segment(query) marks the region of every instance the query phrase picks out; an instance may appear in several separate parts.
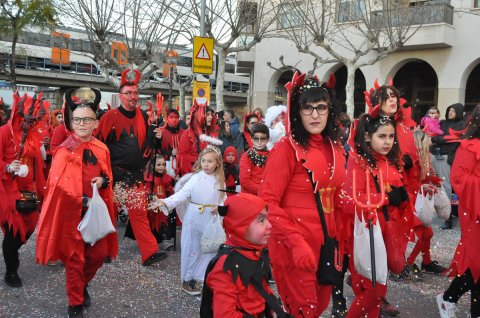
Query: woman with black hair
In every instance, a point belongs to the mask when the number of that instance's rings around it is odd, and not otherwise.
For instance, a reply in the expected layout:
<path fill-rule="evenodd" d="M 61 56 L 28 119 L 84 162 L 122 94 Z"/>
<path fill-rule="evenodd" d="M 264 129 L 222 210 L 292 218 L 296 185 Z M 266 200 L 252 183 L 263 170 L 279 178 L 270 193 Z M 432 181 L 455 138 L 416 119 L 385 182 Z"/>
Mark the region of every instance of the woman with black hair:
<path fill-rule="evenodd" d="M 465 129 L 459 139 L 459 145 L 452 165 L 451 174 L 452 186 L 459 199 L 459 216 L 461 232 L 461 238 L 450 266 L 450 277 L 455 277 L 447 290 L 436 298 L 441 318 L 455 317 L 456 303 L 464 293 L 471 290 L 471 317 L 480 317 L 480 258 L 478 252 L 480 248 L 480 209 L 477 201 L 480 194 L 480 105 L 477 105 Z"/>
<path fill-rule="evenodd" d="M 273 275 L 286 311 L 296 317 L 319 317 L 329 304 L 332 286 L 321 284 L 316 274 L 320 261 L 320 254 L 324 244 L 324 234 L 343 242 L 338 224 L 339 193 L 345 178 L 345 157 L 340 141 L 340 132 L 336 106 L 332 103 L 335 99 L 333 95 L 334 76 L 326 83 L 321 83 L 316 77 L 305 80 L 305 74 L 295 73 L 291 82 L 286 85 L 288 92 L 288 105 L 286 123 L 287 135 L 276 144 L 268 158 L 258 195 L 267 202 L 269 209 L 269 220 L 272 224 L 271 237 L 269 241 L 269 253 L 271 260 Z M 342 267 L 343 249 L 341 245 L 339 250 L 335 247 L 335 252 L 340 263 L 335 265 L 335 271 Z M 320 193 L 321 206 L 317 206 L 315 193 Z M 326 229 L 322 224 L 320 213 L 324 216 Z"/>
<path fill-rule="evenodd" d="M 235 141 L 234 136 L 232 132 L 230 123 L 227 121 L 221 121 L 219 127 L 220 127 L 219 132 L 218 139 L 219 139 L 224 143 L 218 147 L 221 149 L 222 154 L 224 154 L 226 148 L 230 146 L 234 146 Z"/>

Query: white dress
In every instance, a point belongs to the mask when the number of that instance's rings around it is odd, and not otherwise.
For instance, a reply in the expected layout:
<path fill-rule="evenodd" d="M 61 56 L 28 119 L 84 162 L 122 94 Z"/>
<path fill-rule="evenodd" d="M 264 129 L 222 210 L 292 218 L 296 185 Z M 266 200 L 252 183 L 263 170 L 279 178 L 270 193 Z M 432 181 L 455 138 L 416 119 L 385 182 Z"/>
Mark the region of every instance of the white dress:
<path fill-rule="evenodd" d="M 210 212 L 217 208 L 211 207 L 205 207 L 202 212 L 200 211 L 201 205 L 223 205 L 225 198 L 225 193 L 218 190 L 220 187 L 215 176 L 206 174 L 202 171 L 192 175 L 192 176 L 181 189 L 181 190 L 168 198 L 164 199 L 164 201 L 170 211 L 178 205 L 186 201 L 190 201 L 182 223 L 181 242 L 181 277 L 182 281 L 196 280 L 197 281 L 203 281 L 206 269 L 210 260 L 216 255 L 216 253 L 202 254 L 200 243 L 201 237 L 207 224 L 212 223 L 214 217 Z"/>

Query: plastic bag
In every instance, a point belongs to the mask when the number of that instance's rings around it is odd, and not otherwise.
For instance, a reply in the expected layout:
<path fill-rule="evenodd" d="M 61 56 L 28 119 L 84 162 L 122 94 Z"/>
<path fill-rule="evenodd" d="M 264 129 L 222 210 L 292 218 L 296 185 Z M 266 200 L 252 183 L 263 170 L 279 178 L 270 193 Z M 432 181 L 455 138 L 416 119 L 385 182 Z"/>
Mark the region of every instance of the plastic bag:
<path fill-rule="evenodd" d="M 355 268 L 359 274 L 371 280 L 372 278 L 370 246 L 370 229 L 366 227 L 366 223 L 362 213 L 362 220 L 359 219 L 355 211 L 354 236 L 354 264 Z M 375 253 L 376 281 L 381 284 L 386 284 L 388 272 L 387 261 L 387 254 L 379 222 L 377 222 L 373 227 L 374 247 Z"/>
<path fill-rule="evenodd" d="M 93 246 L 95 242 L 116 231 L 112 223 L 107 206 L 99 194 L 97 188 L 96 183 L 92 184 L 93 194 L 87 211 L 76 229 L 81 233 L 83 241 Z"/>
<path fill-rule="evenodd" d="M 426 227 L 431 226 L 435 209 L 434 206 L 434 201 L 433 196 L 423 191 L 423 187 L 422 186 L 417 194 L 415 205 L 415 214 Z"/>
<path fill-rule="evenodd" d="M 202 254 L 216 253 L 220 245 L 224 243 L 226 239 L 226 235 L 222 225 L 221 217 L 217 214 L 212 217 L 212 222 L 207 225 L 201 237 L 200 245 L 201 245 Z"/>
<path fill-rule="evenodd" d="M 434 195 L 433 202 L 434 200 L 434 207 L 438 217 L 443 220 L 445 221 L 450 217 L 451 211 L 451 202 L 443 187 L 437 188 L 437 192 Z"/>

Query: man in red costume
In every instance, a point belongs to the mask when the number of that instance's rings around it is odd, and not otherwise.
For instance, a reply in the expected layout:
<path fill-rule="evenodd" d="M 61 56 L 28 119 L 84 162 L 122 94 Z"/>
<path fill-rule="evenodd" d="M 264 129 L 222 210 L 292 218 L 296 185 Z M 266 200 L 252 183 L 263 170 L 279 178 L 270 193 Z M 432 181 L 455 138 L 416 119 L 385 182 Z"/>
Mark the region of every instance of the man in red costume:
<path fill-rule="evenodd" d="M 196 161 L 200 152 L 209 144 L 218 146 L 218 145 L 222 144 L 222 140 L 216 139 L 218 135 L 217 116 L 212 108 L 208 107 L 207 104 L 198 104 L 196 100 L 190 110 L 191 120 L 188 128 L 182 135 L 178 149 L 178 156 L 180 167 L 180 172 L 182 176 L 192 171 L 193 165 Z"/>
<path fill-rule="evenodd" d="M 37 234 L 36 259 L 38 263 L 44 264 L 60 259 L 65 265 L 69 317 L 83 317 L 83 308 L 90 306 L 90 297 L 87 290 L 87 286 L 103 263 L 106 257 L 116 257 L 118 249 L 117 236 L 115 232 L 97 241 L 94 245 L 86 244 L 77 228 L 88 207 L 89 201 L 93 193 L 92 184 L 96 184 L 100 195 L 107 206 L 111 221 L 115 222 L 112 187 L 110 183 L 112 176 L 108 148 L 100 141 L 92 137 L 93 131 L 98 124 L 96 113 L 101 97 L 99 90 L 88 88 L 68 90 L 65 95 L 67 103 L 67 108 L 65 112 L 66 126 L 69 131 L 75 131 L 56 150 L 47 184 L 46 196 L 43 206 Z M 76 101 L 72 100 L 73 95 L 77 97 Z"/>
<path fill-rule="evenodd" d="M 0 127 L 0 225 L 4 234 L 2 246 L 6 267 L 5 282 L 11 287 L 22 287 L 22 281 L 18 274 L 18 269 L 20 264 L 18 251 L 34 231 L 38 218 L 38 204 L 30 209 L 19 209 L 16 202 L 22 199 L 21 191 L 26 191 L 30 193 L 36 193 L 38 199 L 42 199 L 45 182 L 43 172 L 43 159 L 40 152 L 41 137 L 35 127 L 46 113 L 46 106 L 41 99 L 35 99 L 25 94 L 21 99 L 18 94 L 14 94 L 14 101 L 11 118 L 5 125 Z"/>
<path fill-rule="evenodd" d="M 156 240 L 150 229 L 147 213 L 147 190 L 144 185 L 143 172 L 146 162 L 144 155 L 147 145 L 147 135 L 148 119 L 147 114 L 138 107 L 138 101 L 139 97 L 138 86 L 141 76 L 138 70 L 134 70 L 135 78 L 129 78 L 130 70 L 126 69 L 122 74 L 119 96 L 121 103 L 120 107 L 108 111 L 103 115 L 97 128 L 98 138 L 106 144 L 110 151 L 114 185 L 114 191 L 118 199 L 121 195 L 123 199 L 117 200 L 125 204 L 128 210 L 130 223 L 141 253 L 141 257 L 144 267 L 167 258 L 167 254 L 159 251 Z"/>

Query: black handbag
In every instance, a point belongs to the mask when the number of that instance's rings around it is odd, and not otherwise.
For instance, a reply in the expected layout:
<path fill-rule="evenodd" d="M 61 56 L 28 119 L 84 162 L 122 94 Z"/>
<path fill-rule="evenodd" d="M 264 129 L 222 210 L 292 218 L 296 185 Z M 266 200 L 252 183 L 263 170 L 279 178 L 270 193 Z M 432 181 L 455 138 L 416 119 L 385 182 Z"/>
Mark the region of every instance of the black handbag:
<path fill-rule="evenodd" d="M 38 210 L 39 206 L 39 201 L 36 193 L 34 192 L 22 191 L 21 194 L 21 198 L 16 200 L 16 209 L 19 213 L 23 214 L 27 214 L 32 212 Z"/>
<path fill-rule="evenodd" d="M 336 285 L 343 280 L 343 274 L 342 270 L 343 266 L 343 255 L 340 255 L 338 240 L 329 236 L 319 192 L 318 191 L 314 193 L 317 208 L 320 218 L 324 235 L 324 243 L 320 251 L 320 256 L 316 275 L 317 277 L 317 282 L 322 285 Z M 309 172 L 309 176 L 312 183 L 313 189 L 315 192 L 315 185 L 313 181 L 313 177 L 311 172 Z"/>

